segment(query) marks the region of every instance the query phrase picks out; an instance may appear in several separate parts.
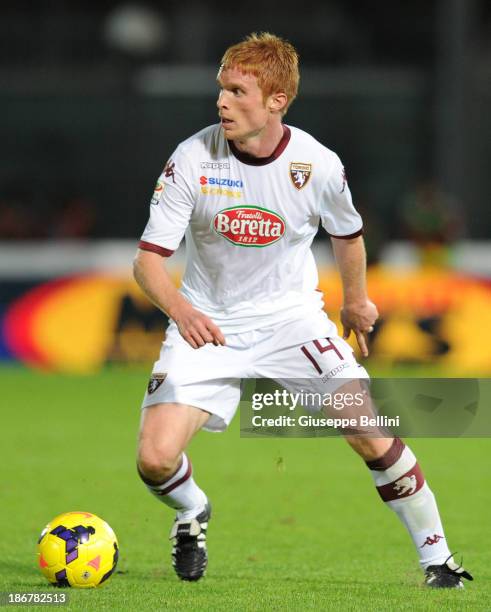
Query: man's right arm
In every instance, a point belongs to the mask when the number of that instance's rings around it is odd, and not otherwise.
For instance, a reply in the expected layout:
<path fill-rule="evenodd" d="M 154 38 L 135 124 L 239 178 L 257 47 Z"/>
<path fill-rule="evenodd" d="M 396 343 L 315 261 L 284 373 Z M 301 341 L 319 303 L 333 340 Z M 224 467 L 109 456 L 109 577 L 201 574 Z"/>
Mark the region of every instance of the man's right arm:
<path fill-rule="evenodd" d="M 181 335 L 193 348 L 198 349 L 206 343 L 212 343 L 216 345 L 225 345 L 225 339 L 220 329 L 213 323 L 211 319 L 194 308 L 182 295 L 175 286 L 165 267 L 164 258 L 156 253 L 139 249 L 134 261 L 133 271 L 135 280 L 146 295 L 155 305 L 175 321 Z"/>

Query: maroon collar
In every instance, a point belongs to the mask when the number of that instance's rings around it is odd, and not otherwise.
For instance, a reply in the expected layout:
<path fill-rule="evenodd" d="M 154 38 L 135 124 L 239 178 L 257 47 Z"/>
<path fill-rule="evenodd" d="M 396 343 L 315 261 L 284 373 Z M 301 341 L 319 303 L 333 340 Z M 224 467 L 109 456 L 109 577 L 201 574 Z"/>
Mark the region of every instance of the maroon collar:
<path fill-rule="evenodd" d="M 289 142 L 291 137 L 291 131 L 287 125 L 283 125 L 283 136 L 275 149 L 271 155 L 266 157 L 255 157 L 249 154 L 239 151 L 233 141 L 229 139 L 228 143 L 233 154 L 238 160 L 245 164 L 256 166 L 260 166 L 268 164 L 277 159 L 282 154 Z"/>

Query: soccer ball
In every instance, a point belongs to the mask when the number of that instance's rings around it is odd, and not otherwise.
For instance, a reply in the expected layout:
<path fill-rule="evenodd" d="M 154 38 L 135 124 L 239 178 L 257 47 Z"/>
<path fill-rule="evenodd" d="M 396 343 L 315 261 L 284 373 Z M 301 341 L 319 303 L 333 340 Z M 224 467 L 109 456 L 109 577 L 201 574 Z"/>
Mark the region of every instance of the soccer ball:
<path fill-rule="evenodd" d="M 118 560 L 118 542 L 115 534 L 109 525 L 96 515 L 86 512 L 68 512 L 55 517 L 43 530 L 38 541 L 38 559 L 40 570 L 50 583 L 59 587 L 93 588 L 104 584 L 114 571 Z"/>

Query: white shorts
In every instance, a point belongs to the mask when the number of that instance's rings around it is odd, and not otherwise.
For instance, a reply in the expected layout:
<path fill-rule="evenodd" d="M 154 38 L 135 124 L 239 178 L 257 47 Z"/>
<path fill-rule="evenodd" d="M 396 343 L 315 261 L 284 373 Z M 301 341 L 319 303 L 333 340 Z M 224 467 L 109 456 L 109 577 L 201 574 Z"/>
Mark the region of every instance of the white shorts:
<path fill-rule="evenodd" d="M 174 322 L 169 325 L 159 359 L 154 365 L 143 402 L 142 408 L 161 403 L 181 403 L 193 406 L 209 412 L 211 416 L 203 428 L 209 431 L 224 431 L 234 416 L 240 401 L 242 379 L 259 378 L 275 379 L 288 388 L 288 379 L 310 379 L 314 385 L 321 385 L 324 392 L 332 393 L 348 379 L 369 379 L 366 370 L 356 362 L 352 348 L 339 336 L 335 325 L 322 310 L 317 315 L 306 320 L 296 319 L 260 329 L 226 336 L 226 346 L 207 345 L 195 350 L 182 338 Z"/>

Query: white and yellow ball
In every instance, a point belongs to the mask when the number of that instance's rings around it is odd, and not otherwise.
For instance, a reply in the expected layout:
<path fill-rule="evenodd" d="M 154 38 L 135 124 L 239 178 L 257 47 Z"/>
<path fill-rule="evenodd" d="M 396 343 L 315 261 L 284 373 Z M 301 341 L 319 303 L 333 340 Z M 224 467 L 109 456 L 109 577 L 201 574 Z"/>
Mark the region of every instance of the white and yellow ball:
<path fill-rule="evenodd" d="M 116 535 L 108 524 L 96 515 L 86 512 L 68 512 L 55 517 L 43 530 L 38 541 L 38 561 L 40 569 L 49 582 L 56 586 L 63 587 L 92 588 L 104 584 L 114 571 L 117 564 L 119 551 Z"/>

